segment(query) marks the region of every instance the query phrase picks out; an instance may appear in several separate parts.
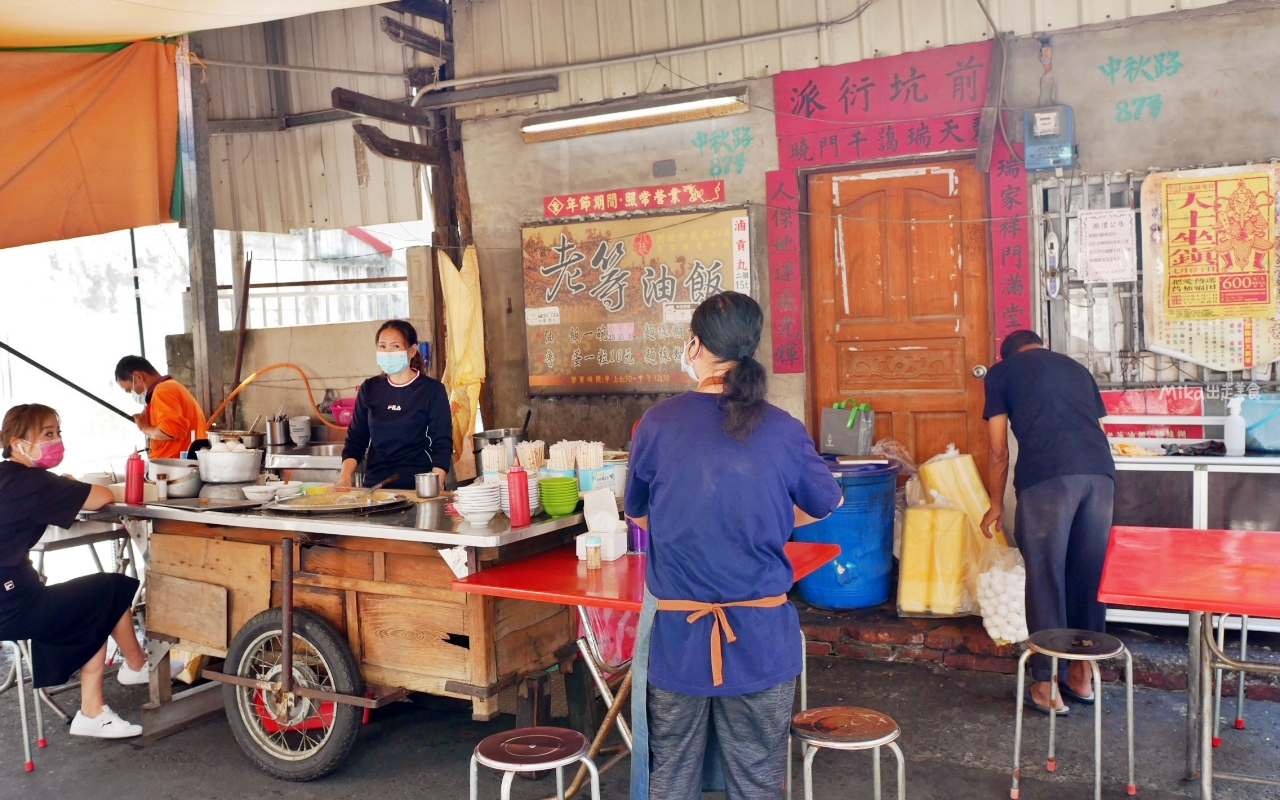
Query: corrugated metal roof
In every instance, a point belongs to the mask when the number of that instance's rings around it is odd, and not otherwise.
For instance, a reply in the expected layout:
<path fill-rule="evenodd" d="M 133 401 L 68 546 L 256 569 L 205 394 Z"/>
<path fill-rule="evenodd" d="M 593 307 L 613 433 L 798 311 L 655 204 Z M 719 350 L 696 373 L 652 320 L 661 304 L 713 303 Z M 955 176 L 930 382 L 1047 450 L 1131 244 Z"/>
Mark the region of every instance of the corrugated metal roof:
<path fill-rule="evenodd" d="M 303 228 L 341 228 L 421 219 L 422 211 L 415 164 L 383 159 L 366 150 L 355 136 L 349 119 L 274 132 L 225 134 L 212 137 L 215 226 L 222 229 L 282 232 Z M 202 33 L 204 56 L 217 59 L 399 73 L 416 64 L 413 54 L 380 31 L 380 17 L 389 16 L 438 36 L 444 32 L 438 24 L 376 6 L 309 15 L 273 22 Z M 209 65 L 210 120 L 262 119 L 332 109 L 331 90 L 339 86 L 386 99 L 402 99 L 410 93 L 407 81 L 393 78 L 271 71 Z M 395 138 L 410 139 L 409 128 L 365 119 Z"/>
<path fill-rule="evenodd" d="M 841 19 L 857 10 L 864 0 L 529 0 L 453 0 L 458 77 L 585 62 L 669 49 Z M 494 101 L 458 109 L 462 117 L 559 108 L 633 96 L 641 93 L 725 83 L 788 71 L 982 40 L 991 36 L 990 28 L 976 0 L 876 0 L 858 19 L 817 32 L 661 60 L 670 71 L 650 62 L 564 73 L 557 94 Z M 1225 0 L 989 0 L 989 9 L 999 28 L 1021 34 L 1058 31 L 1083 25 L 1216 4 Z"/>

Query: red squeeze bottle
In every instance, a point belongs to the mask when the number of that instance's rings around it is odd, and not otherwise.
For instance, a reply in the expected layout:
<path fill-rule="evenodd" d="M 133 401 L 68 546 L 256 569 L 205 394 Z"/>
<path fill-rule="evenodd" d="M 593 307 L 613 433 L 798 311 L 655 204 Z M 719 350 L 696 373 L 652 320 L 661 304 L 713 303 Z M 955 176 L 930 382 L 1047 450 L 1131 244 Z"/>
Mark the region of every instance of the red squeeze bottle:
<path fill-rule="evenodd" d="M 126 471 L 125 503 L 131 505 L 141 505 L 144 501 L 144 483 L 145 463 L 138 453 L 134 452 L 127 460 Z"/>
<path fill-rule="evenodd" d="M 509 515 L 512 528 L 518 528 L 527 526 L 531 524 L 531 511 L 529 502 L 528 479 L 528 473 L 521 467 L 515 466 L 510 468 L 507 475 L 509 503 Z"/>

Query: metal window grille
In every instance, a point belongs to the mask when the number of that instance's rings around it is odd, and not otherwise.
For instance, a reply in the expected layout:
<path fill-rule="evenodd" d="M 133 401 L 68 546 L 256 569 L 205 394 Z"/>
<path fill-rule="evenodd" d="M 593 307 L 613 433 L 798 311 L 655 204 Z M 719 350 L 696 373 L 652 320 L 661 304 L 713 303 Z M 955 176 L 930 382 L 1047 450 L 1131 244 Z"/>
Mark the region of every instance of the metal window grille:
<path fill-rule="evenodd" d="M 1157 387 L 1188 382 L 1206 384 L 1244 380 L 1269 386 L 1272 373 L 1271 364 L 1235 372 L 1222 372 L 1146 350 L 1143 322 L 1143 215 L 1140 202 L 1144 173 L 1129 172 L 1101 174 L 1071 173 L 1062 177 L 1048 176 L 1035 181 L 1031 200 L 1038 224 L 1032 224 L 1035 272 L 1033 279 L 1039 312 L 1037 327 L 1052 349 L 1070 355 L 1092 371 L 1101 388 Z M 1086 285 L 1080 278 L 1078 255 L 1078 213 L 1083 209 L 1135 208 L 1138 261 L 1137 281 Z M 1067 267 L 1058 298 L 1047 295 L 1045 240 L 1048 230 L 1054 230 L 1060 243 L 1060 263 Z"/>

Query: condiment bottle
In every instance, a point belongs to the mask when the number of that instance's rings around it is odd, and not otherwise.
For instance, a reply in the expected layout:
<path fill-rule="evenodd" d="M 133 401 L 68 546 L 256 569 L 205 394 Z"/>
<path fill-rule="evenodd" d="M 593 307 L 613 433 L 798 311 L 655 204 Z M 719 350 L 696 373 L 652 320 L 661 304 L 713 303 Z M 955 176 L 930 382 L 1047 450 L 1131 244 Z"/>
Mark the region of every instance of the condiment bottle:
<path fill-rule="evenodd" d="M 587 570 L 598 570 L 602 568 L 602 542 L 600 536 L 589 536 L 584 541 L 586 557 Z"/>
<path fill-rule="evenodd" d="M 144 501 L 144 483 L 145 465 L 138 452 L 134 452 L 127 460 L 126 471 L 125 503 L 131 505 L 141 505 Z"/>
<path fill-rule="evenodd" d="M 529 500 L 528 474 L 522 467 L 514 466 L 509 469 L 507 474 L 509 505 L 509 516 L 512 528 L 518 528 L 528 526 L 531 522 L 531 512 Z"/>
<path fill-rule="evenodd" d="M 160 500 L 168 500 L 168 473 L 157 473 L 156 477 L 157 497 Z"/>

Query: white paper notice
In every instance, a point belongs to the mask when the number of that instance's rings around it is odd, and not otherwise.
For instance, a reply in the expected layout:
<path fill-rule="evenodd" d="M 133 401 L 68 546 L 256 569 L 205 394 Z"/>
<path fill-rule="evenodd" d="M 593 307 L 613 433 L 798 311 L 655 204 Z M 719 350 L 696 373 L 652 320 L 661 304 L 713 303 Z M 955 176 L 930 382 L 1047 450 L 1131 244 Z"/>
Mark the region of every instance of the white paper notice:
<path fill-rule="evenodd" d="M 696 303 L 665 303 L 663 307 L 663 322 L 667 324 L 687 324 L 691 322 L 692 315 L 698 304 Z"/>
<path fill-rule="evenodd" d="M 745 294 L 750 294 L 750 242 L 748 216 L 732 218 L 732 239 L 734 291 Z"/>
<path fill-rule="evenodd" d="M 533 308 L 526 308 L 525 313 L 527 326 L 535 326 L 560 325 L 560 309 L 556 305 L 551 307 Z"/>
<path fill-rule="evenodd" d="M 1114 209 L 1084 210 L 1079 212 L 1080 257 L 1079 262 L 1082 280 L 1087 283 L 1131 282 L 1137 280 L 1137 269 L 1135 215 L 1133 209 Z"/>

